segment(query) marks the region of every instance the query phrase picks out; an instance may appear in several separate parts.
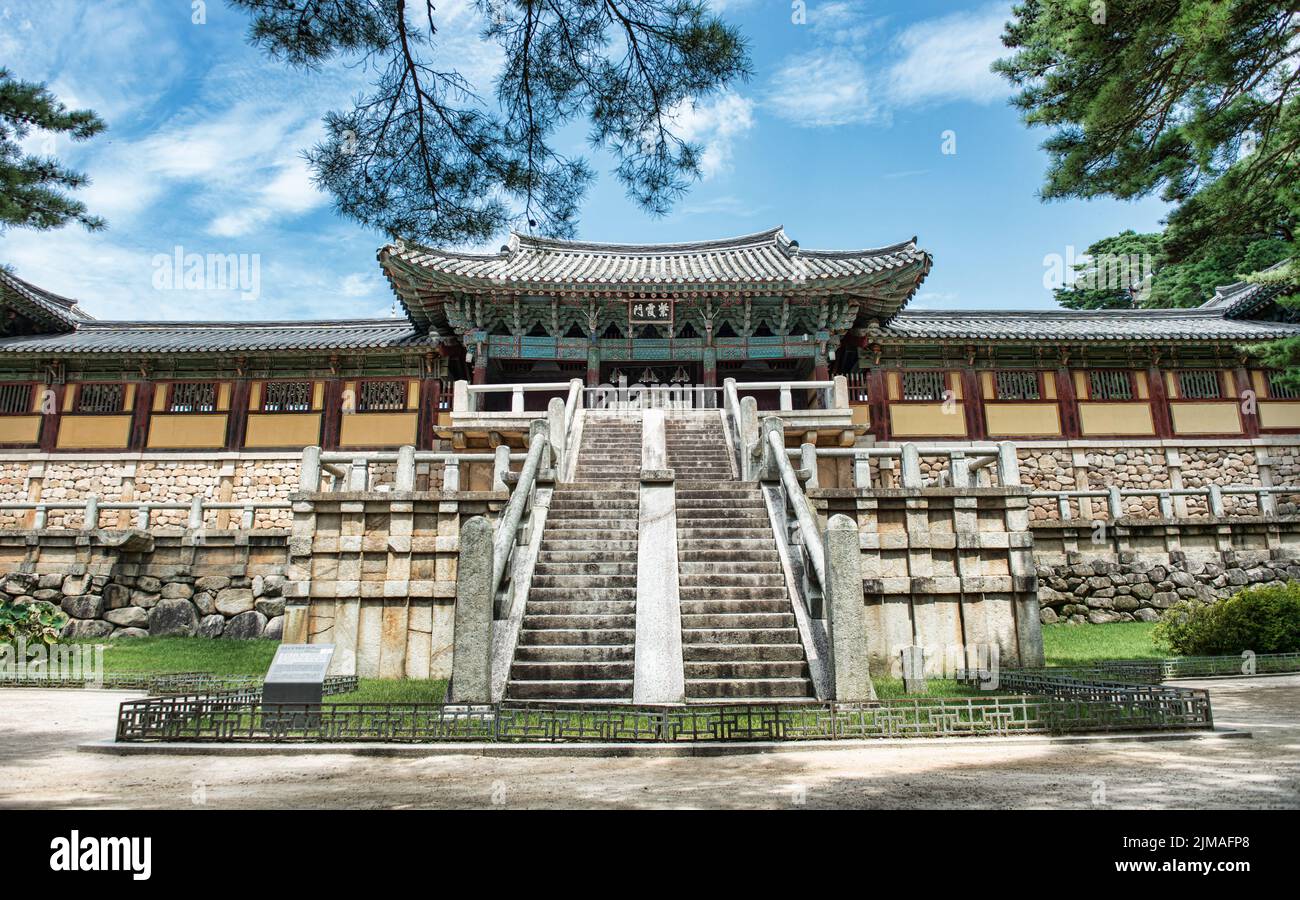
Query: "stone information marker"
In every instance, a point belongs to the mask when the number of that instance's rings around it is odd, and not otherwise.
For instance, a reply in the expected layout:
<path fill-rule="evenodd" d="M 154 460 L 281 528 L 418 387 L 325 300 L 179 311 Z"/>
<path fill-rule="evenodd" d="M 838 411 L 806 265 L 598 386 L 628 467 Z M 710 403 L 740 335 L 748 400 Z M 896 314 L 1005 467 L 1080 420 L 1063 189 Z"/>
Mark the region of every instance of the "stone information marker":
<path fill-rule="evenodd" d="M 282 644 L 278 649 L 264 681 L 262 698 L 263 704 L 293 704 L 316 705 L 323 701 L 323 684 L 334 650 L 334 645 Z"/>

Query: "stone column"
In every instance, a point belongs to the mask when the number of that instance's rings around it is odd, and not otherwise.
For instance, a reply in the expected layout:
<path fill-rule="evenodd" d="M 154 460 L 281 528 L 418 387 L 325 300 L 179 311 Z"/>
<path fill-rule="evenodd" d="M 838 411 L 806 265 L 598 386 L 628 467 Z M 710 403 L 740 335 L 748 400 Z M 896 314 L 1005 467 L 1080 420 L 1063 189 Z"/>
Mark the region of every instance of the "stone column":
<path fill-rule="evenodd" d="M 858 529 L 852 518 L 838 513 L 831 518 L 825 533 L 825 553 L 827 573 L 826 608 L 834 677 L 834 698 L 841 702 L 875 700 L 876 696 L 869 672 L 869 660 Z"/>
<path fill-rule="evenodd" d="M 633 701 L 638 704 L 679 703 L 685 700 L 685 686 L 682 641 L 673 473 L 667 468 L 665 412 L 661 409 L 646 409 L 642 415 L 642 458 L 638 546 Z"/>
<path fill-rule="evenodd" d="M 465 522 L 461 529 L 454 615 L 454 644 L 450 700 L 456 703 L 490 703 L 493 606 L 493 549 L 494 533 L 492 525 L 485 517 L 476 517 Z"/>

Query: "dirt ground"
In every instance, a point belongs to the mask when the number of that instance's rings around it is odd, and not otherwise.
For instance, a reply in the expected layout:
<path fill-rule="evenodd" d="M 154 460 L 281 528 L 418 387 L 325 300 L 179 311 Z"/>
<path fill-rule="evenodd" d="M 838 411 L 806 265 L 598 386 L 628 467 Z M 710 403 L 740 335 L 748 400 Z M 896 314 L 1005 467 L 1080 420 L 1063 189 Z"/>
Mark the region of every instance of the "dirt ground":
<path fill-rule="evenodd" d="M 129 695 L 109 692 L 10 690 L 0 691 L 0 808 L 22 808 L 590 808 L 1300 808 L 1300 675 L 1251 679 L 1185 682 L 1210 689 L 1217 725 L 1251 730 L 1254 739 L 1072 744 L 912 743 L 902 746 L 807 750 L 705 758 L 487 758 L 468 755 L 384 758 L 337 754 L 310 756 L 118 756 L 79 752 L 77 745 L 111 736 L 117 703 Z"/>

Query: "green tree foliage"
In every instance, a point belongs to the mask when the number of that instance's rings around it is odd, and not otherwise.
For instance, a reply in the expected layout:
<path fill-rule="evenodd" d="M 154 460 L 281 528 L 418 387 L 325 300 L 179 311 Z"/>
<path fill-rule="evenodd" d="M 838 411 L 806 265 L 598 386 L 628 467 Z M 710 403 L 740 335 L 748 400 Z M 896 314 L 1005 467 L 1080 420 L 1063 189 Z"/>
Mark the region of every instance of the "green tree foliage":
<path fill-rule="evenodd" d="M 1222 601 L 1208 604 L 1197 601 L 1184 601 L 1167 610 L 1153 632 L 1158 644 L 1182 655 L 1234 655 L 1248 650 L 1258 654 L 1300 652 L 1300 582 L 1291 581 L 1284 585 L 1257 586 L 1243 590 Z"/>
<path fill-rule="evenodd" d="M 362 62 L 377 73 L 370 92 L 351 108 L 326 114 L 327 139 L 307 153 L 317 184 L 333 195 L 339 212 L 388 234 L 441 244 L 484 240 L 521 218 L 548 235 L 572 235 L 578 207 L 593 176 L 587 161 L 562 155 L 552 143 L 556 130 L 573 121 L 586 120 L 591 144 L 614 156 L 617 176 L 635 201 L 652 214 L 664 214 L 699 174 L 701 147 L 680 138 L 674 129 L 685 105 L 713 94 L 750 72 L 746 48 L 738 32 L 710 14 L 704 0 L 474 0 L 487 22 L 484 35 L 504 48 L 504 63 L 491 103 L 477 95 L 451 59 L 438 57 L 436 4 L 388 0 L 230 0 L 253 15 L 249 39 L 276 60 L 311 69 L 335 61 Z"/>
<path fill-rule="evenodd" d="M 1157 194 L 1176 205 L 1160 238 L 1151 290 L 1141 300 L 1145 306 L 1189 306 L 1205 301 L 1215 286 L 1258 275 L 1261 268 L 1295 256 L 1300 200 L 1297 184 L 1300 137 L 1300 21 L 1294 2 L 1239 0 L 1021 0 L 1002 39 L 1012 53 L 994 66 L 1020 90 L 1014 101 L 1028 124 L 1053 129 L 1044 146 L 1050 161 L 1042 196 L 1046 199 L 1110 196 L 1127 200 Z M 1063 292 L 1062 301 L 1073 307 L 1121 306 L 1124 297 L 1113 290 L 1106 294 Z M 1132 244 L 1152 236 L 1120 235 L 1099 244 Z"/>
<path fill-rule="evenodd" d="M 6 69 L 0 68 L 0 232 L 13 227 L 53 229 L 75 221 L 92 230 L 104 228 L 104 219 L 89 214 L 84 204 L 65 193 L 87 185 L 86 175 L 62 166 L 52 154 L 38 155 L 24 152 L 20 142 L 37 130 L 53 136 L 65 135 L 76 141 L 86 140 L 104 130 L 106 124 L 89 110 L 69 111 L 44 85 L 19 81 Z"/>

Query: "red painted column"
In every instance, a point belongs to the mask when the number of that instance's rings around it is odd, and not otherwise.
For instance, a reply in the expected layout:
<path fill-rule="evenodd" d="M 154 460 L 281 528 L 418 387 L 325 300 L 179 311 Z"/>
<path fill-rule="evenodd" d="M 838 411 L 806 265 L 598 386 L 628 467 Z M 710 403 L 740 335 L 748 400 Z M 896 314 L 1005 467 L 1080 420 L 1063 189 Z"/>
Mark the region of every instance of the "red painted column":
<path fill-rule="evenodd" d="M 1237 367 L 1233 372 L 1238 404 L 1246 437 L 1254 438 L 1260 436 L 1260 426 L 1258 412 L 1258 403 L 1260 398 L 1251 383 L 1247 370 L 1243 367 Z M 1254 397 L 1255 403 L 1245 403 L 1248 396 Z"/>
<path fill-rule="evenodd" d="M 1155 366 L 1147 368 L 1147 376 L 1149 395 L 1153 411 L 1153 420 L 1157 436 L 1161 438 L 1169 438 L 1173 436 L 1172 419 L 1163 372 Z"/>
<path fill-rule="evenodd" d="M 1079 439 L 1081 432 L 1077 400 L 1072 375 L 1069 369 L 1064 366 L 1056 370 L 1056 384 L 1057 398 L 1061 416 L 1061 423 L 1064 436 L 1068 439 Z"/>
<path fill-rule="evenodd" d="M 339 445 L 339 439 L 341 424 L 343 396 L 343 381 L 337 377 L 326 380 L 323 402 L 323 414 L 322 445 L 323 449 L 337 449 Z"/>
<path fill-rule="evenodd" d="M 153 382 L 142 381 L 137 383 L 134 401 L 129 447 L 132 450 L 145 450 L 147 442 L 150 417 L 157 387 Z"/>
<path fill-rule="evenodd" d="M 868 371 L 868 400 L 870 411 L 872 433 L 877 441 L 890 441 L 890 426 L 888 412 L 887 384 L 884 370 L 879 366 L 872 366 Z"/>
<path fill-rule="evenodd" d="M 987 436 L 987 425 L 985 417 L 982 390 L 978 373 L 974 369 L 964 368 L 961 372 L 964 405 L 966 417 L 967 434 L 970 440 L 984 440 Z"/>
<path fill-rule="evenodd" d="M 53 409 L 47 412 L 43 402 L 41 409 L 41 423 L 38 440 L 41 451 L 50 453 L 57 447 L 57 439 L 65 397 L 68 387 L 64 383 L 37 388 L 41 391 L 51 391 L 53 395 L 52 399 Z M 45 400 L 43 393 L 40 399 Z"/>
<path fill-rule="evenodd" d="M 228 411 L 227 436 L 226 446 L 228 450 L 236 451 L 242 449 L 245 439 L 251 392 L 251 382 L 245 379 L 232 382 L 230 407 Z"/>
<path fill-rule="evenodd" d="M 420 382 L 419 395 L 419 408 L 417 418 L 417 426 L 416 447 L 420 450 L 429 450 L 434 448 L 434 429 L 437 423 L 438 407 L 440 392 L 440 381 L 436 378 L 422 378 Z"/>

